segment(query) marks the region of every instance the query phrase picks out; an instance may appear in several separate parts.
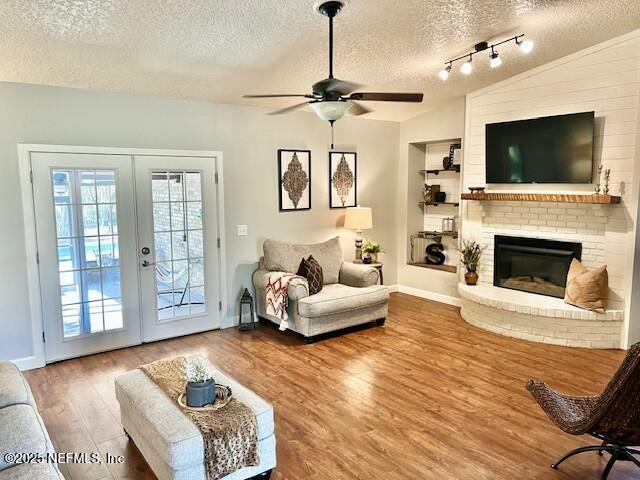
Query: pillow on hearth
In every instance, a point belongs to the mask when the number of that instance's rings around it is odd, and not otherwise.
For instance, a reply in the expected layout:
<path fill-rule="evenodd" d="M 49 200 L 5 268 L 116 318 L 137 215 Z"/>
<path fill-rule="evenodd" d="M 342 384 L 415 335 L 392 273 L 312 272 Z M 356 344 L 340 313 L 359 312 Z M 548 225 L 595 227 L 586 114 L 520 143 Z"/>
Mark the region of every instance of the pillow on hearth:
<path fill-rule="evenodd" d="M 302 259 L 298 268 L 297 275 L 304 277 L 307 279 L 309 286 L 309 294 L 313 295 L 321 291 L 323 287 L 323 273 L 322 268 L 318 262 L 311 254 L 307 259 Z"/>
<path fill-rule="evenodd" d="M 585 309 L 595 311 L 601 313 L 605 313 L 604 305 L 607 288 L 608 280 L 606 265 L 593 270 L 584 267 L 579 260 L 573 259 L 570 266 L 567 279 L 564 302 Z"/>

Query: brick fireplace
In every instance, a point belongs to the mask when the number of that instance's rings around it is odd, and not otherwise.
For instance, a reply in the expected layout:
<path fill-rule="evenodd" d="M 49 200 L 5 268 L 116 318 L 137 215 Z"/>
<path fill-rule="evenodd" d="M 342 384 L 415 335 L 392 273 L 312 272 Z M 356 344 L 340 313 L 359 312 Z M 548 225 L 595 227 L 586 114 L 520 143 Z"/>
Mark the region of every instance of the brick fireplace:
<path fill-rule="evenodd" d="M 484 246 L 479 271 L 479 284 L 473 288 L 459 283 L 459 293 L 461 297 L 461 314 L 466 321 L 480 328 L 504 335 L 532 341 L 570 346 L 597 348 L 620 348 L 624 314 L 623 288 L 624 257 L 614 253 L 618 246 L 615 218 L 624 210 L 620 207 L 607 205 L 535 201 L 498 201 L 494 202 L 468 201 L 463 236 L 474 238 Z M 578 258 L 589 269 L 608 263 L 609 287 L 606 314 L 600 314 L 565 304 L 563 300 L 567 271 L 572 258 Z"/>

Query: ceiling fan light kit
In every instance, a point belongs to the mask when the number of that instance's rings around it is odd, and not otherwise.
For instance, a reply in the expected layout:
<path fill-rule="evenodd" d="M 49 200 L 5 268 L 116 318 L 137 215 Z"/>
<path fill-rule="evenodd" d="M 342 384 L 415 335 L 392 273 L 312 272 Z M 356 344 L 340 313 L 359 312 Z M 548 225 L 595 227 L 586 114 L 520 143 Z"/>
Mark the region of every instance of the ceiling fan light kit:
<path fill-rule="evenodd" d="M 474 51 L 467 53 L 456 58 L 450 59 L 445 62 L 446 67 L 439 72 L 438 74 L 442 81 L 448 80 L 453 63 L 462 60 L 467 59 L 460 67 L 461 73 L 468 75 L 472 73 L 473 68 L 472 61 L 474 55 L 489 49 L 491 50 L 489 57 L 489 64 L 491 68 L 496 68 L 502 65 L 503 61 L 496 50 L 498 46 L 513 42 L 518 46 L 523 53 L 527 54 L 531 52 L 534 46 L 534 42 L 529 39 L 524 39 L 524 34 L 521 34 L 493 44 L 489 44 L 485 41 L 477 43 L 474 47 Z"/>
<path fill-rule="evenodd" d="M 345 101 L 324 101 L 322 102 L 314 102 L 310 104 L 311 107 L 321 120 L 332 122 L 342 118 L 351 105 Z"/>
<path fill-rule="evenodd" d="M 383 93 L 355 92 L 362 86 L 352 82 L 340 80 L 334 77 L 333 72 L 333 20 L 346 4 L 343 0 L 320 1 L 313 7 L 316 11 L 329 19 L 329 77 L 312 84 L 312 94 L 285 94 L 263 95 L 245 95 L 246 98 L 302 97 L 308 99 L 304 102 L 271 112 L 271 115 L 287 113 L 309 105 L 322 120 L 329 121 L 333 129 L 333 123 L 342 118 L 348 110 L 354 116 L 370 113 L 370 109 L 358 102 L 362 101 L 414 102 L 419 104 L 423 99 L 423 93 Z"/>

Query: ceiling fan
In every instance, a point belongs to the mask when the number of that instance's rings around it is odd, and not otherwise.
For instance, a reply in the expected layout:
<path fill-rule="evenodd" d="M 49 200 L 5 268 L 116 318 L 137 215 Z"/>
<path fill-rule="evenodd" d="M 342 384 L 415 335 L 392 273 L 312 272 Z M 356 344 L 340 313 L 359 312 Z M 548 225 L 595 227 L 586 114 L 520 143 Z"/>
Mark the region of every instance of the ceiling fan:
<path fill-rule="evenodd" d="M 352 82 L 337 79 L 333 75 L 333 19 L 345 5 L 344 0 L 331 0 L 319 4 L 316 8 L 318 12 L 329 18 L 329 77 L 313 84 L 311 94 L 277 94 L 255 95 L 244 95 L 245 98 L 301 97 L 309 100 L 269 113 L 273 115 L 287 113 L 303 107 L 308 104 L 322 120 L 332 123 L 343 117 L 349 109 L 351 115 L 362 115 L 370 112 L 371 110 L 358 102 L 365 101 L 414 102 L 419 104 L 423 99 L 423 93 L 378 93 L 356 92 L 360 85 Z"/>

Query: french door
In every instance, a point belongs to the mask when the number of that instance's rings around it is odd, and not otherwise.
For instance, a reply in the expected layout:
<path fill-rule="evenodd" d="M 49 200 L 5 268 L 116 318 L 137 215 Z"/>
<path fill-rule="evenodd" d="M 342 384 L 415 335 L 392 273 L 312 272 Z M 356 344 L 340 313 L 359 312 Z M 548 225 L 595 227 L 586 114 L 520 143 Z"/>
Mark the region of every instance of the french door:
<path fill-rule="evenodd" d="M 220 283 L 216 170 L 216 158 L 107 154 L 30 152 L 32 177 L 46 361 L 49 362 L 220 327 Z"/>
<path fill-rule="evenodd" d="M 151 341 L 220 327 L 219 249 L 217 193 L 215 187 L 215 163 L 209 158 L 150 156 L 135 156 L 135 171 L 137 182 L 138 223 L 141 297 L 148 300 L 142 302 L 143 341 Z"/>

